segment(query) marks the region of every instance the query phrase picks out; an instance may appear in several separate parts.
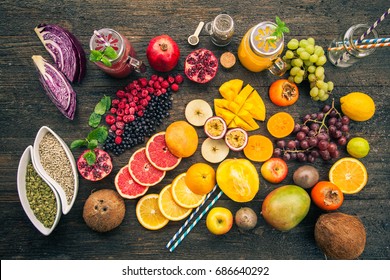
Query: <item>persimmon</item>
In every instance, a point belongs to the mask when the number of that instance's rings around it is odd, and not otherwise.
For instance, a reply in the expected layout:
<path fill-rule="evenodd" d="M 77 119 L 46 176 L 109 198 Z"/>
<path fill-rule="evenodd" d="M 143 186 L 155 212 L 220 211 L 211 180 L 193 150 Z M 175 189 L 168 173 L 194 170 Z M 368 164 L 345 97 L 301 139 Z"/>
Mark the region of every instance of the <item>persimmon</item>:
<path fill-rule="evenodd" d="M 328 181 L 319 181 L 313 188 L 311 192 L 311 197 L 313 202 L 320 208 L 327 211 L 332 211 L 338 209 L 342 204 L 344 200 L 344 196 L 342 192 L 339 187 L 332 183 Z"/>
<path fill-rule="evenodd" d="M 260 135 L 252 135 L 248 137 L 248 142 L 244 149 L 244 154 L 249 160 L 257 162 L 263 162 L 271 158 L 273 153 L 274 148 L 272 142 L 268 137 Z"/>
<path fill-rule="evenodd" d="M 271 102 L 278 106 L 289 106 L 293 104 L 298 100 L 299 96 L 299 91 L 297 85 L 294 83 L 289 82 L 287 79 L 279 79 L 272 83 L 269 89 L 269 95 Z"/>
<path fill-rule="evenodd" d="M 278 138 L 283 138 L 287 136 L 292 132 L 294 128 L 295 122 L 293 118 L 289 113 L 285 112 L 278 112 L 270 117 L 267 123 L 267 128 L 270 134 L 275 137 Z"/>

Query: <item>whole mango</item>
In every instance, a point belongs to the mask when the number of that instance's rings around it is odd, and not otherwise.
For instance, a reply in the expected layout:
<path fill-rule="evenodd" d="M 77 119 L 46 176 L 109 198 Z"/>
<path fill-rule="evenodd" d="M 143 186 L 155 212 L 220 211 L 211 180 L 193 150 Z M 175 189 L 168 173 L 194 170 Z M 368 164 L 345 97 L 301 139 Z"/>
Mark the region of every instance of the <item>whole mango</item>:
<path fill-rule="evenodd" d="M 297 226 L 306 216 L 309 210 L 311 201 L 310 197 L 304 189 L 295 185 L 285 185 L 274 190 L 267 195 L 262 205 L 262 214 L 267 223 L 276 229 L 282 231 L 287 231 Z"/>

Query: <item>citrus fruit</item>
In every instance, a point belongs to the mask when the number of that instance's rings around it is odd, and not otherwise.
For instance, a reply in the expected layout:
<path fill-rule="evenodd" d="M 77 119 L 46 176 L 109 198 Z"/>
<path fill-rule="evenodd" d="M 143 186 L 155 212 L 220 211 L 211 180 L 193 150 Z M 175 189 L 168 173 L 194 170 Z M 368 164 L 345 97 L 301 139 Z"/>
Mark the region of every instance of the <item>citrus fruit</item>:
<path fill-rule="evenodd" d="M 347 145 L 347 152 L 352 156 L 356 158 L 362 158 L 366 156 L 369 152 L 370 148 L 368 141 L 366 139 L 359 137 L 355 137 L 350 140 Z"/>
<path fill-rule="evenodd" d="M 156 168 L 160 170 L 166 171 L 174 169 L 180 162 L 181 158 L 174 156 L 169 150 L 166 144 L 165 139 L 165 132 L 160 132 L 152 136 L 148 141 L 146 145 L 146 155 L 150 163 Z"/>
<path fill-rule="evenodd" d="M 274 150 L 272 141 L 267 137 L 260 135 L 251 135 L 248 139 L 248 143 L 244 149 L 244 153 L 246 157 L 250 160 L 257 162 L 263 162 L 271 158 L 273 154 L 273 150 Z"/>
<path fill-rule="evenodd" d="M 221 189 L 228 197 L 234 201 L 239 202 L 247 202 L 252 200 L 258 192 L 260 183 L 258 173 L 255 167 L 249 160 L 243 159 L 225 159 L 218 167 L 216 173 L 216 179 L 217 183 Z"/>
<path fill-rule="evenodd" d="M 293 131 L 295 123 L 294 120 L 290 114 L 286 112 L 278 112 L 270 117 L 267 123 L 267 128 L 270 134 L 275 137 L 278 138 L 283 138 L 287 136 Z"/>
<path fill-rule="evenodd" d="M 185 178 L 185 182 L 188 188 L 194 193 L 199 195 L 203 195 L 208 193 L 212 190 L 216 183 L 215 175 L 215 171 L 213 167 L 205 163 L 195 163 L 187 170 Z"/>
<path fill-rule="evenodd" d="M 182 173 L 175 178 L 172 183 L 172 190 L 171 190 L 174 201 L 179 205 L 185 208 L 194 208 L 198 206 L 202 203 L 205 198 L 205 195 L 199 195 L 192 192 L 188 187 L 185 182 L 185 179 L 186 173 Z"/>
<path fill-rule="evenodd" d="M 161 190 L 161 191 L 158 198 L 158 205 L 160 210 L 163 215 L 163 216 L 172 221 L 178 221 L 183 219 L 186 217 L 191 213 L 192 209 L 182 207 L 177 204 L 174 200 L 172 196 L 171 189 L 171 184 L 169 184 Z"/>
<path fill-rule="evenodd" d="M 177 157 L 188 157 L 194 154 L 197 148 L 198 144 L 198 136 L 195 128 L 185 121 L 177 121 L 172 123 L 167 127 L 165 137 L 166 144 L 170 152 Z"/>
<path fill-rule="evenodd" d="M 348 194 L 353 194 L 359 192 L 366 185 L 368 178 L 367 170 L 363 164 L 359 160 L 350 157 L 346 157 L 341 159 L 334 163 L 329 172 L 329 181 L 339 187 L 343 193 Z"/>
<path fill-rule="evenodd" d="M 158 200 L 159 194 L 148 194 L 141 198 L 138 202 L 136 206 L 136 216 L 140 224 L 147 229 L 152 230 L 157 230 L 163 228 L 169 221 L 161 212 L 158 205 Z"/>
<path fill-rule="evenodd" d="M 375 111 L 375 104 L 372 98 L 368 95 L 364 93 L 360 92 L 352 92 L 340 98 L 341 108 L 343 114 L 347 116 L 351 119 L 355 121 L 365 121 L 369 119 L 374 115 Z"/>
<path fill-rule="evenodd" d="M 118 192 L 123 198 L 132 199 L 139 197 L 145 194 L 147 191 L 149 187 L 138 184 L 131 176 L 129 172 L 128 165 L 126 165 L 120 169 L 115 178 L 115 185 Z"/>
<path fill-rule="evenodd" d="M 161 181 L 165 177 L 166 172 L 158 169 L 153 166 L 149 161 L 147 157 L 145 152 L 146 148 L 144 147 L 134 152 L 129 161 L 128 167 L 131 177 L 139 184 L 146 186 L 151 186 L 155 185 Z"/>

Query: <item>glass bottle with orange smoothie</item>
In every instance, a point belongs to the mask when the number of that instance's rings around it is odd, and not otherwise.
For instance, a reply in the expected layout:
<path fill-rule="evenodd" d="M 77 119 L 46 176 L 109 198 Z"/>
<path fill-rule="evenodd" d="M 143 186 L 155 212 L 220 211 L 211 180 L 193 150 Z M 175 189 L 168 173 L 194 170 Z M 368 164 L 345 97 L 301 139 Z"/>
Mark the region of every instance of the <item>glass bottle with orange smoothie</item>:
<path fill-rule="evenodd" d="M 136 53 L 132 45 L 127 38 L 123 36 L 115 30 L 107 28 L 104 28 L 97 31 L 96 30 L 90 40 L 90 49 L 100 51 L 104 50 L 104 48 L 109 46 L 113 48 L 117 54 L 117 56 L 114 60 L 110 60 L 112 66 L 108 66 L 101 62 L 94 62 L 98 67 L 106 73 L 113 77 L 118 78 L 122 78 L 127 76 L 134 71 L 141 72 L 141 73 L 146 71 L 146 67 L 144 63 L 136 59 Z"/>
<path fill-rule="evenodd" d="M 286 64 L 280 57 L 284 47 L 284 36 L 278 37 L 272 35 L 277 26 L 275 23 L 266 21 L 258 24 L 247 31 L 240 43 L 238 50 L 238 58 L 243 66 L 250 71 L 255 72 L 260 72 L 267 69 L 273 74 L 280 76 L 284 74 L 286 70 Z"/>

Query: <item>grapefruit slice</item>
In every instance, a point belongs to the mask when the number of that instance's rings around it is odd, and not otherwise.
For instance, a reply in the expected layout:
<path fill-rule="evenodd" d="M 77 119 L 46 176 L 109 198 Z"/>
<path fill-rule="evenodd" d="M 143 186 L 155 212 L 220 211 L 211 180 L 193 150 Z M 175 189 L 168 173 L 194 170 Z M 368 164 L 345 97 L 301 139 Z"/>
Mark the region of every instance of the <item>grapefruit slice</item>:
<path fill-rule="evenodd" d="M 160 132 L 152 136 L 148 141 L 146 145 L 146 154 L 147 158 L 152 165 L 159 170 L 166 171 L 174 169 L 180 162 L 181 158 L 177 157 L 170 152 L 166 144 L 165 139 L 165 132 Z"/>
<path fill-rule="evenodd" d="M 162 228 L 170 221 L 166 217 L 162 215 L 158 205 L 158 200 L 159 194 L 148 194 L 141 198 L 138 202 L 136 206 L 136 216 L 140 224 L 147 229 L 152 230 L 157 230 Z"/>
<path fill-rule="evenodd" d="M 141 185 L 134 180 L 131 176 L 129 172 L 128 165 L 125 165 L 127 166 L 122 167 L 115 177 L 115 185 L 118 192 L 123 198 L 129 199 L 133 199 L 142 196 L 146 193 L 149 188 L 149 187 Z"/>
<path fill-rule="evenodd" d="M 171 184 L 169 184 L 161 190 L 161 191 L 158 198 L 158 205 L 161 212 L 166 218 L 172 221 L 179 221 L 187 217 L 192 211 L 192 209 L 184 208 L 178 205 L 174 200 L 172 196 L 171 189 Z"/>
<path fill-rule="evenodd" d="M 153 166 L 149 161 L 146 155 L 146 149 L 147 148 L 143 147 L 134 152 L 129 161 L 128 168 L 130 174 L 134 181 L 141 185 L 146 186 L 153 186 L 159 183 L 165 176 L 166 172 L 158 169 Z"/>

